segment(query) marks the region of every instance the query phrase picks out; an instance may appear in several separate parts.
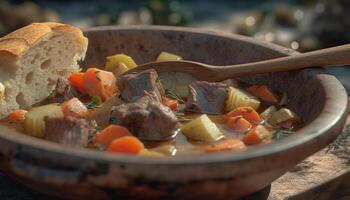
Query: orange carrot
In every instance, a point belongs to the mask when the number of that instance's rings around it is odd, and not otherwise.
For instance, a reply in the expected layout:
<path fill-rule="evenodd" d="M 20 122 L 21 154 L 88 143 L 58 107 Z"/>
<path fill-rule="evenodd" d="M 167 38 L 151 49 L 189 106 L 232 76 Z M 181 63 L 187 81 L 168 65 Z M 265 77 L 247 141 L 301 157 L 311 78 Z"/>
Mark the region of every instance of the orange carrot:
<path fill-rule="evenodd" d="M 87 108 L 78 98 L 75 97 L 71 99 L 62 103 L 61 106 L 64 116 L 69 116 L 79 118 L 85 118 L 89 113 L 88 109 Z"/>
<path fill-rule="evenodd" d="M 177 100 L 173 100 L 167 97 L 163 97 L 162 100 L 164 105 L 168 107 L 172 110 L 176 110 L 179 104 Z"/>
<path fill-rule="evenodd" d="M 85 73 L 84 77 L 83 78 L 83 82 L 85 91 L 91 96 L 100 96 L 102 99 L 104 101 L 115 94 L 117 90 L 116 81 L 116 79 L 113 73 L 95 68 L 89 68 Z"/>
<path fill-rule="evenodd" d="M 229 117 L 241 116 L 248 121 L 252 123 L 258 124 L 261 120 L 260 116 L 259 115 L 252 107 L 248 106 L 241 106 L 243 107 L 239 107 L 233 110 L 227 114 L 226 115 L 227 118 L 225 119 L 231 118 Z"/>
<path fill-rule="evenodd" d="M 8 119 L 11 122 L 23 122 L 25 119 L 25 115 L 27 112 L 26 110 L 20 109 L 18 110 L 17 110 L 9 114 Z"/>
<path fill-rule="evenodd" d="M 227 126 L 232 129 L 239 131 L 245 131 L 249 130 L 252 126 L 250 122 L 243 118 L 243 116 L 233 116 L 235 117 L 231 117 L 227 118 L 226 123 Z"/>
<path fill-rule="evenodd" d="M 247 133 L 245 135 L 243 138 L 243 142 L 247 145 L 255 145 L 260 143 L 265 139 L 266 139 L 270 136 L 270 132 L 262 125 L 258 125 L 252 129 Z"/>
<path fill-rule="evenodd" d="M 96 136 L 93 141 L 94 144 L 101 145 L 109 146 L 115 138 L 116 139 L 125 136 L 132 136 L 132 135 L 127 128 L 123 127 L 124 126 L 114 125 L 112 124 L 105 128 L 99 133 Z"/>
<path fill-rule="evenodd" d="M 265 85 L 253 85 L 255 86 L 248 87 L 246 90 L 255 96 L 265 101 L 273 103 L 277 103 L 278 101 L 278 100 L 271 90 Z"/>
<path fill-rule="evenodd" d="M 107 149 L 108 152 L 117 152 L 131 154 L 138 154 L 139 152 L 145 148 L 143 144 L 140 140 L 133 136 L 124 136 L 117 139 L 114 139 Z"/>
<path fill-rule="evenodd" d="M 85 93 L 83 80 L 84 74 L 83 72 L 75 72 L 71 74 L 68 78 L 69 82 L 70 80 L 71 85 L 77 89 L 81 92 L 84 93 L 84 91 Z"/>
<path fill-rule="evenodd" d="M 206 148 L 206 151 L 211 153 L 213 152 L 230 151 L 238 151 L 246 149 L 246 145 L 240 140 L 239 139 L 227 138 L 229 139 L 225 139 Z"/>

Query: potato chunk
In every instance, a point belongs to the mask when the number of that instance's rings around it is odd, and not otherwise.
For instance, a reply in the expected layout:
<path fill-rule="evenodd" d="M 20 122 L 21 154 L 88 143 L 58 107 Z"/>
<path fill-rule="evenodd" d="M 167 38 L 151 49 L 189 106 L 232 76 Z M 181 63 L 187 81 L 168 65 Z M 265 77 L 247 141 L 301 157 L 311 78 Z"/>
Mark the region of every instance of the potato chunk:
<path fill-rule="evenodd" d="M 56 104 L 47 104 L 49 105 L 38 106 L 40 107 L 35 107 L 28 111 L 25 116 L 24 125 L 25 133 L 36 137 L 44 137 L 45 123 L 44 118 L 47 117 L 64 117 L 64 114 L 62 110 L 61 106 L 60 106 Z"/>
<path fill-rule="evenodd" d="M 250 106 L 254 109 L 257 110 L 260 104 L 260 101 L 255 97 L 251 95 L 243 90 L 233 87 L 229 87 L 228 96 L 226 103 L 226 111 L 229 112 L 234 109 L 238 107 L 245 106 Z"/>
<path fill-rule="evenodd" d="M 157 61 L 173 61 L 182 60 L 182 57 L 175 54 L 170 53 L 166 52 L 164 52 L 164 51 L 160 53 L 157 59 Z"/>
<path fill-rule="evenodd" d="M 286 108 L 282 108 L 272 114 L 272 116 L 268 119 L 268 123 L 273 124 L 271 125 L 276 125 L 280 123 L 284 122 L 288 120 L 297 120 L 298 118 L 298 117 L 295 113 L 290 110 Z"/>
<path fill-rule="evenodd" d="M 223 137 L 223 133 L 219 130 L 215 123 L 214 123 L 210 120 L 206 114 L 204 114 L 197 118 L 196 118 L 183 126 L 181 128 L 182 133 L 187 137 L 196 140 L 207 142 L 212 142 L 217 140 L 222 137 Z"/>
<path fill-rule="evenodd" d="M 267 120 L 271 117 L 273 113 L 277 111 L 277 108 L 275 106 L 271 106 L 269 107 L 264 111 L 260 114 L 260 117 L 265 120 Z"/>
<path fill-rule="evenodd" d="M 118 66 L 118 63 L 123 63 L 130 69 L 135 68 L 137 65 L 133 59 L 129 56 L 125 54 L 114 54 L 116 55 L 109 56 L 107 57 L 106 66 L 105 65 L 106 70 L 112 71 L 114 68 Z"/>

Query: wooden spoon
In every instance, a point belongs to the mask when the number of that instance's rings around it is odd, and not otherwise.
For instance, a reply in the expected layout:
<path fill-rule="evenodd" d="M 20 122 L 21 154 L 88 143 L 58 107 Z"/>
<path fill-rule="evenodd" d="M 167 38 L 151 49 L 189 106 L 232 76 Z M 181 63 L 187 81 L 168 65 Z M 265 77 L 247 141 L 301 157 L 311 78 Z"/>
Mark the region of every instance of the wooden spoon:
<path fill-rule="evenodd" d="M 350 44 L 345 45 L 319 50 L 290 56 L 243 64 L 220 66 L 211 65 L 198 62 L 181 60 L 182 61 L 174 61 L 154 62 L 143 64 L 127 72 L 131 73 L 148 69 L 153 68 L 159 73 L 164 72 L 182 72 L 190 74 L 199 80 L 214 81 L 221 81 L 226 79 L 240 76 L 256 74 L 260 73 L 273 72 L 294 70 L 306 68 L 326 66 L 349 65 L 350 63 Z"/>

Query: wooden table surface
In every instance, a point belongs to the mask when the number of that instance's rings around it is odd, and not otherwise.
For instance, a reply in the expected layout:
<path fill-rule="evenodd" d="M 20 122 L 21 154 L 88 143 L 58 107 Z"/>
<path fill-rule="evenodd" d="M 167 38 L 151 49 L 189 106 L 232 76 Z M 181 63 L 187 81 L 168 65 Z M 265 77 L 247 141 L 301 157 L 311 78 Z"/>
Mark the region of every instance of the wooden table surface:
<path fill-rule="evenodd" d="M 331 152 L 327 151 L 329 148 L 325 148 L 306 159 L 284 175 L 272 183 L 270 193 L 267 200 L 283 200 L 287 199 L 294 200 L 350 200 L 350 168 L 349 159 L 340 157 Z M 5 175 L 0 173 L 0 200 L 56 200 L 55 198 L 49 197 L 27 188 L 13 181 Z M 349 144 L 349 151 L 350 149 L 350 136 L 345 144 Z M 265 196 L 263 195 L 257 195 L 252 198 L 250 197 L 246 199 L 253 200 L 257 196 Z M 350 114 L 346 123 L 350 125 Z M 268 191 L 268 187 L 265 191 Z"/>

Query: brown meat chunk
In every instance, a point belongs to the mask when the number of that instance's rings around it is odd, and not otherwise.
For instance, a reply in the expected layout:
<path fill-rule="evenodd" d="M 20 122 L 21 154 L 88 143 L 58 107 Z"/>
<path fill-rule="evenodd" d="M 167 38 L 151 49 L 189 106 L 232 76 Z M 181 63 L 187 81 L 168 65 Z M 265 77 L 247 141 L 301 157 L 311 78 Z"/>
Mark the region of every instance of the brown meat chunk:
<path fill-rule="evenodd" d="M 122 99 L 127 102 L 134 102 L 141 98 L 141 97 L 145 95 L 145 91 L 146 92 L 154 96 L 155 96 L 160 102 L 163 94 L 164 96 L 164 89 L 162 85 L 159 80 L 157 72 L 153 69 L 149 69 L 138 73 L 135 73 L 123 75 L 119 77 L 117 85 L 121 94 Z"/>
<path fill-rule="evenodd" d="M 131 131 L 134 135 L 143 140 L 153 140 L 157 141 L 171 138 L 175 133 L 177 123 L 177 119 L 173 112 L 170 109 L 159 102 L 154 100 L 154 97 L 146 95 L 137 101 L 137 102 L 119 105 L 113 110 L 112 115 L 114 119 L 114 123 L 118 124 L 127 128 Z"/>
<path fill-rule="evenodd" d="M 70 84 L 68 80 L 63 78 L 58 78 L 57 80 L 56 87 L 53 93 L 49 98 L 49 101 L 52 102 L 62 103 L 63 102 L 79 95 L 79 92 L 72 86 Z"/>
<path fill-rule="evenodd" d="M 227 85 L 222 83 L 212 83 L 204 81 L 197 81 L 190 84 L 189 87 L 189 95 L 186 104 L 186 110 L 198 112 L 203 113 L 216 114 L 220 114 L 224 112 L 226 98 L 228 93 L 227 89 Z"/>
<path fill-rule="evenodd" d="M 89 123 L 84 119 L 78 119 L 73 117 L 55 118 L 51 118 L 45 117 L 45 139 L 56 142 L 64 145 L 71 146 L 78 146 L 87 147 L 89 139 L 93 136 L 95 130 L 90 123 Z"/>

